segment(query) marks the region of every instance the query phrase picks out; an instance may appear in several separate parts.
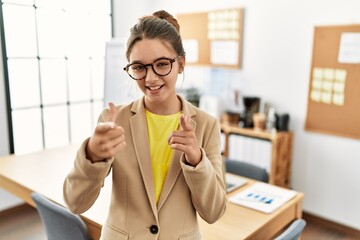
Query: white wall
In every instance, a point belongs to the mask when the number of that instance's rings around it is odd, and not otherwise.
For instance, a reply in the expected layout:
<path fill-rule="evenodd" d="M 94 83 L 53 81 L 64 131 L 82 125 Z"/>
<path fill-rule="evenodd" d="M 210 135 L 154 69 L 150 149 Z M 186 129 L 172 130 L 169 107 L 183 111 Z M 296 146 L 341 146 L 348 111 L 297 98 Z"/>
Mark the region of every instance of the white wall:
<path fill-rule="evenodd" d="M 115 37 L 121 38 L 128 37 L 129 31 L 132 26 L 136 23 L 139 18 L 145 15 L 148 15 L 148 12 L 156 9 L 152 1 L 140 0 L 135 2 L 136 4 L 131 1 L 127 1 L 115 0 L 113 3 L 113 11 L 114 33 Z"/>
<path fill-rule="evenodd" d="M 5 88 L 3 68 L 2 57 L 0 57 L 0 156 L 8 155 L 9 153 L 9 144 L 8 133 L 7 114 L 6 107 Z M 10 207 L 17 205 L 22 202 L 22 201 L 9 193 L 0 188 L 0 211 L 1 211 Z M 1 44 L 0 46 L 0 54 L 2 54 Z"/>
<path fill-rule="evenodd" d="M 244 95 L 256 95 L 275 106 L 278 112 L 289 112 L 291 117 L 290 128 L 295 134 L 293 150 L 291 187 L 306 194 L 303 207 L 305 211 L 360 230 L 360 173 L 360 141 L 351 139 L 304 131 L 307 103 L 307 98 L 312 52 L 313 35 L 314 25 L 360 24 L 360 0 L 305 0 L 301 1 L 289 0 L 231 0 L 225 1 L 211 0 L 183 1 L 165 0 L 152 1 L 151 6 L 144 0 L 134 7 L 134 3 L 115 0 L 114 14 L 115 18 L 115 33 L 117 37 L 128 36 L 128 26 L 133 25 L 138 17 L 152 12 L 159 9 L 164 9 L 173 14 L 188 12 L 200 12 L 208 10 L 241 7 L 245 8 L 243 68 L 238 71 L 228 71 L 223 73 L 232 79 L 224 80 L 228 90 L 233 88 L 238 89 Z M 201 79 L 197 77 L 212 78 L 212 71 L 204 68 L 192 79 L 191 70 L 187 73 L 185 81 L 189 82 L 193 80 L 206 82 L 210 79 Z M 145 7 L 140 11 L 135 11 L 139 5 Z"/>
<path fill-rule="evenodd" d="M 2 57 L 0 57 L 0 156 L 6 155 L 9 154 L 9 149 L 8 128 L 7 119 L 6 104 L 5 90 L 4 73 Z M 0 44 L 0 54 L 2 54 L 2 48 Z"/>

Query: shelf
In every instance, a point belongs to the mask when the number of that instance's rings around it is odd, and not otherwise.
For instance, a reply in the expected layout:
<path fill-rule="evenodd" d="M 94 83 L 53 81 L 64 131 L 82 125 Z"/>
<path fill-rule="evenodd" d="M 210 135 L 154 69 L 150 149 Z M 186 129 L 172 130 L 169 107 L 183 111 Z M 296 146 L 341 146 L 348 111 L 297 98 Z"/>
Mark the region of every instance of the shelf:
<path fill-rule="evenodd" d="M 242 128 L 226 124 L 221 124 L 221 130 L 225 135 L 225 147 L 224 156 L 228 158 L 229 152 L 229 135 L 234 134 L 239 134 L 245 136 L 267 140 L 272 142 L 271 159 L 269 177 L 269 183 L 282 187 L 289 188 L 290 184 L 291 167 L 292 149 L 293 133 L 290 131 L 283 132 L 271 133 L 264 131 L 257 131 L 253 129 L 247 128 Z"/>

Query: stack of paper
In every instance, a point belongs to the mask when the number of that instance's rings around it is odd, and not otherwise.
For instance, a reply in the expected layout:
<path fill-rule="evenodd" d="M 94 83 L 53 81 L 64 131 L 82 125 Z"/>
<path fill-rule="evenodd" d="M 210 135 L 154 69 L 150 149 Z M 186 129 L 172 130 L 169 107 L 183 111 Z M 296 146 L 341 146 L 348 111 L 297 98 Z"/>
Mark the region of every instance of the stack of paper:
<path fill-rule="evenodd" d="M 270 213 L 274 211 L 282 205 L 297 195 L 296 191 L 290 190 L 259 182 L 254 184 L 243 191 L 229 198 L 230 202 L 237 204 L 257 210 L 266 213 Z"/>
<path fill-rule="evenodd" d="M 235 134 L 229 134 L 229 159 L 242 161 L 250 163 L 260 167 L 266 169 L 269 174 L 271 168 L 272 152 L 272 142 L 267 140 L 254 138 Z"/>

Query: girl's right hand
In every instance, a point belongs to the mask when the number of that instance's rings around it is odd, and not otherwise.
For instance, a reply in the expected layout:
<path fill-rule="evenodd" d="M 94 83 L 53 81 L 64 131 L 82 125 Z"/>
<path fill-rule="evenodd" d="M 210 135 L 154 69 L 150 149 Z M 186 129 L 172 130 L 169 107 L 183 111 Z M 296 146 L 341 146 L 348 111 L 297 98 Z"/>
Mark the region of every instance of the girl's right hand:
<path fill-rule="evenodd" d="M 95 129 L 94 133 L 91 137 L 87 145 L 86 150 L 86 154 L 87 158 L 93 162 L 103 161 L 106 159 L 110 158 L 120 151 L 125 148 L 126 144 L 125 139 L 124 129 L 122 127 L 115 124 L 116 116 L 116 108 L 113 103 L 109 103 L 109 108 L 107 117 L 105 122 L 100 122 Z"/>

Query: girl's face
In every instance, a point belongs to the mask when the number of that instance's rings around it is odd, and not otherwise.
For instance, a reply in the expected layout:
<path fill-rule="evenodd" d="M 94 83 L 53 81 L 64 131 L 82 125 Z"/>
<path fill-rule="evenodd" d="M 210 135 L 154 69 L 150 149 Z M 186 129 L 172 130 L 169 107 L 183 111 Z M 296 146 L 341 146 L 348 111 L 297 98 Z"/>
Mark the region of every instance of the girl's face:
<path fill-rule="evenodd" d="M 139 87 L 145 96 L 145 104 L 158 104 L 163 105 L 164 103 L 171 104 L 177 99 L 175 88 L 178 75 L 182 70 L 183 62 L 181 63 L 178 61 L 184 61 L 183 58 L 178 57 L 175 51 L 171 47 L 160 40 L 156 39 L 144 39 L 135 43 L 129 56 L 130 63 L 140 63 L 144 65 L 153 64 L 157 60 L 162 58 L 175 59 L 175 60 L 172 64 L 172 68 L 169 74 L 165 76 L 160 76 L 156 74 L 151 66 L 147 66 L 147 72 L 144 78 L 136 81 Z M 163 63 L 158 61 L 154 64 L 155 69 L 160 69 L 158 73 L 160 73 Z M 155 67 L 156 63 L 157 67 Z"/>

